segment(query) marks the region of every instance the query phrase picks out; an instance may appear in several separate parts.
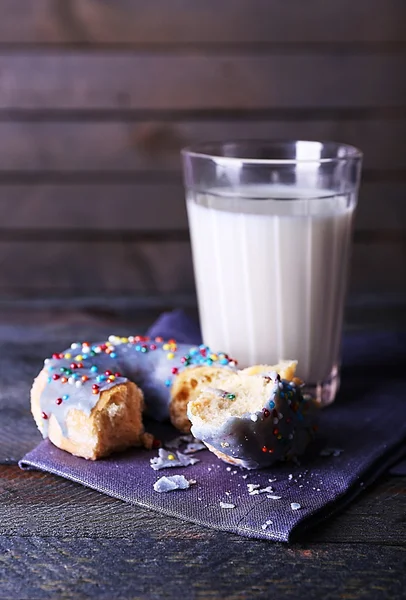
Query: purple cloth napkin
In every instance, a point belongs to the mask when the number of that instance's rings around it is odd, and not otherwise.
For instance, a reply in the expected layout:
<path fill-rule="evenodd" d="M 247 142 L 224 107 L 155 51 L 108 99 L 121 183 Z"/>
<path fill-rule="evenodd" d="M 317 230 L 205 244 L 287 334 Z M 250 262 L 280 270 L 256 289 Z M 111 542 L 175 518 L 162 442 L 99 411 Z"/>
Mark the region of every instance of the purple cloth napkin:
<path fill-rule="evenodd" d="M 261 471 L 249 472 L 226 465 L 205 449 L 193 455 L 199 462 L 191 466 L 168 468 L 154 472 L 149 462 L 158 452 L 138 449 L 95 462 L 74 457 L 56 448 L 48 441 L 44 441 L 19 462 L 23 469 L 34 468 L 53 473 L 123 500 L 192 522 L 250 537 L 281 541 L 296 539 L 305 530 L 342 508 L 405 454 L 406 424 L 406 376 L 405 361 L 406 337 L 395 333 L 349 334 L 344 343 L 343 384 L 337 401 L 330 407 L 322 411 L 319 436 L 299 465 L 283 464 Z M 174 337 L 184 342 L 198 343 L 200 334 L 197 326 L 180 311 L 162 315 L 148 333 L 153 336 Z M 184 475 L 186 479 L 196 481 L 187 489 L 164 493 L 154 492 L 153 485 L 161 476 Z M 178 435 L 170 425 L 150 423 L 147 428 L 165 443 Z"/>

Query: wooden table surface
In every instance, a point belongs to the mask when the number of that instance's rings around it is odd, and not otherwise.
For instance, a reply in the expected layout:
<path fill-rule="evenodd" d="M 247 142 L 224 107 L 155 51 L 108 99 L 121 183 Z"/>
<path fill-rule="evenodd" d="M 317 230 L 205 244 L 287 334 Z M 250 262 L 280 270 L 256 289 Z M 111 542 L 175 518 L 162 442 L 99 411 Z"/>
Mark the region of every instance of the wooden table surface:
<path fill-rule="evenodd" d="M 406 579 L 406 513 L 405 509 L 406 477 L 385 476 L 368 489 L 343 512 L 307 534 L 300 542 L 290 545 L 250 539 L 201 527 L 130 505 L 54 476 L 38 472 L 21 472 L 12 458 L 0 465 L 0 598 L 13 600 L 102 598 L 111 599 L 165 598 L 184 599 L 226 598 L 232 600 L 259 598 L 316 598 L 349 600 L 379 598 L 405 599 Z M 19 314 L 15 318 L 20 323 L 33 317 Z M 80 322 L 88 325 L 86 314 Z M 6 323 L 14 320 L 7 314 Z M 142 316 L 146 323 L 151 316 Z"/>

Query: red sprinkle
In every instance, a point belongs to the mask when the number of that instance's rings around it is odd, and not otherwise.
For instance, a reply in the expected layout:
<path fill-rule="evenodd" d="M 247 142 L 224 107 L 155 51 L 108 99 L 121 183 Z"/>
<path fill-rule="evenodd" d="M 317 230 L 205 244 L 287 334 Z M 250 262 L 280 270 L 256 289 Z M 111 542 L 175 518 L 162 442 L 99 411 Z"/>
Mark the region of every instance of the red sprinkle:
<path fill-rule="evenodd" d="M 265 418 L 269 417 L 270 416 L 270 412 L 269 410 L 265 408 L 264 410 L 263 408 L 263 414 Z"/>
<path fill-rule="evenodd" d="M 92 387 L 93 390 L 99 390 L 99 385 L 95 384 L 93 384 Z"/>
<path fill-rule="evenodd" d="M 178 368 L 174 367 L 171 370 L 172 374 L 176 375 L 176 373 L 177 375 L 179 371 Z"/>
<path fill-rule="evenodd" d="M 268 450 L 266 446 L 263 446 L 262 448 L 262 452 L 266 453 Z"/>
<path fill-rule="evenodd" d="M 53 353 L 52 356 L 53 359 L 59 359 L 60 357 L 61 356 L 57 353 Z"/>
<path fill-rule="evenodd" d="M 103 373 L 107 376 L 111 376 L 112 374 L 113 373 L 109 370 L 107 370 Z"/>
<path fill-rule="evenodd" d="M 163 338 L 161 337 L 156 337 L 155 340 L 155 342 L 159 343 L 163 342 Z"/>
<path fill-rule="evenodd" d="M 268 453 L 272 454 L 274 451 L 273 447 L 272 449 L 271 447 L 268 451 Z"/>
<path fill-rule="evenodd" d="M 152 350 L 152 351 L 157 349 L 157 346 L 155 344 L 151 344 L 150 346 L 150 350 Z"/>
<path fill-rule="evenodd" d="M 160 448 L 161 446 L 161 441 L 158 439 L 154 439 L 152 443 L 152 448 L 157 449 L 155 448 Z"/>
<path fill-rule="evenodd" d="M 279 431 L 276 427 L 273 431 L 274 436 L 275 435 L 278 435 L 279 433 Z"/>
<path fill-rule="evenodd" d="M 113 374 L 115 375 L 113 376 L 117 377 L 121 377 L 121 373 L 119 372 L 117 372 Z"/>
<path fill-rule="evenodd" d="M 42 417 L 44 420 L 48 419 L 48 415 L 44 412 L 42 412 Z"/>
<path fill-rule="evenodd" d="M 58 380 L 60 377 L 61 376 L 57 374 L 53 374 L 52 377 L 53 380 Z"/>
<path fill-rule="evenodd" d="M 83 367 L 83 363 L 79 362 L 78 364 L 77 362 L 77 367 L 78 369 L 82 369 Z"/>
<path fill-rule="evenodd" d="M 73 361 L 70 365 L 70 368 L 73 370 L 77 368 L 77 364 L 74 362 Z"/>
<path fill-rule="evenodd" d="M 63 400 L 61 399 L 63 398 L 57 398 L 56 400 L 56 404 L 59 405 L 61 404 Z"/>

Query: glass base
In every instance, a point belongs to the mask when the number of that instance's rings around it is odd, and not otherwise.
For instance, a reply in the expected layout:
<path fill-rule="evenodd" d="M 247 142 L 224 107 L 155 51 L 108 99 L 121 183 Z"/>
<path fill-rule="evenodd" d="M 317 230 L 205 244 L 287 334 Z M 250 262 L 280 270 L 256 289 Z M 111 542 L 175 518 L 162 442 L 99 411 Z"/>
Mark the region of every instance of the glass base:
<path fill-rule="evenodd" d="M 303 392 L 312 396 L 322 407 L 327 406 L 334 401 L 340 386 L 340 373 L 339 364 L 334 365 L 329 377 L 326 379 L 313 384 L 306 383 L 304 387 Z"/>

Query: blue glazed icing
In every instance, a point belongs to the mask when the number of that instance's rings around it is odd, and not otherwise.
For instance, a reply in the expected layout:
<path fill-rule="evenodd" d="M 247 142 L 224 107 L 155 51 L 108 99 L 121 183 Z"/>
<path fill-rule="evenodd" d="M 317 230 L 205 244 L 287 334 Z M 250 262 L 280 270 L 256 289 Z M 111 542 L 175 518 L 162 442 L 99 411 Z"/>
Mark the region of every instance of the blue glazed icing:
<path fill-rule="evenodd" d="M 193 423 L 193 415 L 189 414 L 192 424 L 191 432 L 197 438 L 203 441 L 209 448 L 222 454 L 222 458 L 247 469 L 255 469 L 269 466 L 280 460 L 286 460 L 301 455 L 314 434 L 314 427 L 317 410 L 315 402 L 309 397 L 302 395 L 301 389 L 292 382 L 278 379 L 271 387 L 268 399 L 260 411 L 230 417 L 220 424 L 204 422 Z"/>
<path fill-rule="evenodd" d="M 45 360 L 44 367 L 47 382 L 41 394 L 40 403 L 42 414 L 41 432 L 43 437 L 47 437 L 49 419 L 53 414 L 66 436 L 66 415 L 71 408 L 78 408 L 88 416 L 97 403 L 102 392 L 118 384 L 131 381 L 140 386 L 144 394 L 146 405 L 146 413 L 154 419 L 161 421 L 169 417 L 170 390 L 177 373 L 191 366 L 206 365 L 235 367 L 236 363 L 224 353 L 213 354 L 207 346 L 192 346 L 185 344 L 178 344 L 173 340 L 165 341 L 160 338 L 151 339 L 139 336 L 121 337 L 111 335 L 106 342 L 91 344 L 84 342 L 75 342 L 68 349 Z"/>

